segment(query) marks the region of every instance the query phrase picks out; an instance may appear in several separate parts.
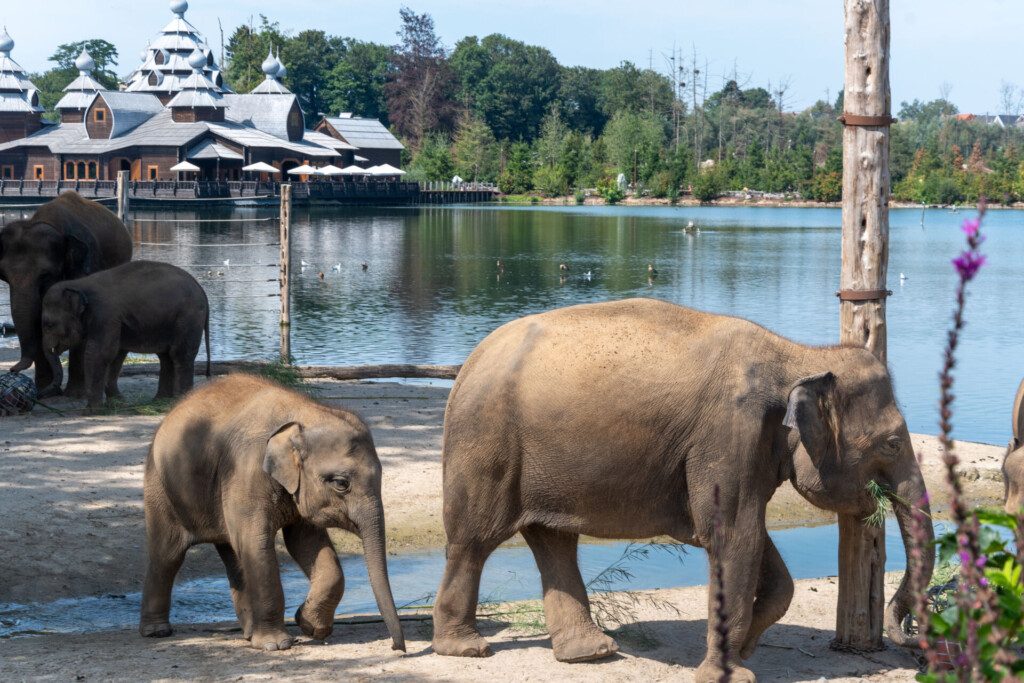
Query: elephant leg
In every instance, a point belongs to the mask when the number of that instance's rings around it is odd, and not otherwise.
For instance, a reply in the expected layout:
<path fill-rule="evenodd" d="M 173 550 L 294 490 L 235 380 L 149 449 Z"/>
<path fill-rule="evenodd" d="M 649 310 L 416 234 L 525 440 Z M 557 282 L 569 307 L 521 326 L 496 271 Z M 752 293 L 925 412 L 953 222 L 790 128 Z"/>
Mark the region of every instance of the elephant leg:
<path fill-rule="evenodd" d="M 547 626 L 556 660 L 564 662 L 582 662 L 611 656 L 618 651 L 618 645 L 595 624 L 591 616 L 588 595 L 578 567 L 577 554 L 578 534 L 565 532 L 538 526 L 524 528 L 522 533 L 533 553 L 541 574 L 544 597 L 544 608 Z"/>
<path fill-rule="evenodd" d="M 487 558 L 499 544 L 501 540 L 488 542 L 449 543 L 446 548 L 446 567 L 437 595 L 433 612 L 434 633 L 432 645 L 435 652 L 442 655 L 471 657 L 490 656 L 492 652 L 486 640 L 479 634 L 476 624 L 476 613 L 482 569 Z"/>
<path fill-rule="evenodd" d="M 141 635 L 147 637 L 165 637 L 171 635 L 173 631 L 168 621 L 174 580 L 183 562 L 189 545 L 187 533 L 177 522 L 161 512 L 164 506 L 146 505 L 146 519 L 148 554 L 148 563 L 143 589 L 139 630 Z"/>
<path fill-rule="evenodd" d="M 121 350 L 115 357 L 108 368 L 106 382 L 105 393 L 108 400 L 121 398 L 121 394 L 118 385 L 118 381 L 124 361 L 127 355 L 127 351 Z"/>
<path fill-rule="evenodd" d="M 87 397 L 87 386 L 85 378 L 85 344 L 79 344 L 69 350 L 68 357 L 68 382 L 63 394 L 70 398 L 80 399 Z"/>
<path fill-rule="evenodd" d="M 54 374 L 44 351 L 40 348 L 34 359 L 35 378 L 34 379 L 36 386 L 41 390 L 50 386 L 54 380 Z"/>
<path fill-rule="evenodd" d="M 241 568 L 237 557 L 229 544 L 225 543 L 220 543 L 215 546 L 225 566 L 231 592 L 232 601 L 245 639 L 250 639 L 252 635 L 252 611 L 248 596 L 246 594 Z"/>
<path fill-rule="evenodd" d="M 83 355 L 84 365 L 85 387 L 87 399 L 87 412 L 97 412 L 103 404 L 104 389 L 107 382 L 108 372 L 116 351 L 108 351 L 102 347 L 100 343 L 90 343 L 86 343 Z"/>
<path fill-rule="evenodd" d="M 759 580 L 753 607 L 751 624 L 745 641 L 740 651 L 740 658 L 746 659 L 753 655 L 759 640 L 764 631 L 784 616 L 791 602 L 794 591 L 794 582 L 781 556 L 771 540 L 766 533 Z"/>
<path fill-rule="evenodd" d="M 284 541 L 289 553 L 293 557 L 310 581 L 310 588 L 304 603 L 297 610 L 295 616 L 296 623 L 306 635 L 322 641 L 332 634 L 335 611 L 344 593 L 344 576 L 333 545 L 326 531 L 301 520 L 283 529 Z"/>
<path fill-rule="evenodd" d="M 173 386 L 174 384 L 173 369 L 169 352 L 158 353 L 160 368 L 157 392 L 155 398 L 156 400 L 171 398 L 173 395 Z"/>
<path fill-rule="evenodd" d="M 760 522 L 749 520 L 737 520 L 730 524 L 728 520 L 723 520 L 723 538 L 721 544 L 708 541 L 703 544 L 708 550 L 710 571 L 708 597 L 707 655 L 695 673 L 696 683 L 711 683 L 721 680 L 724 664 L 721 654 L 718 611 L 718 594 L 724 595 L 725 630 L 733 681 L 755 681 L 753 673 L 741 665 L 740 654 L 752 622 L 752 608 L 760 576 L 764 541 L 767 537 L 762 518 Z M 719 584 L 715 566 L 722 568 L 724 589 Z M 708 528 L 701 538 L 712 538 L 713 531 Z"/>
<path fill-rule="evenodd" d="M 231 545 L 241 564 L 244 593 L 248 598 L 252 613 L 252 633 L 250 641 L 253 648 L 265 650 L 280 650 L 289 649 L 294 641 L 284 627 L 284 597 L 275 545 L 276 532 L 270 527 L 259 524 L 259 528 L 253 528 L 256 524 L 243 522 L 247 527 L 232 534 Z"/>
<path fill-rule="evenodd" d="M 171 350 L 170 355 L 172 362 L 173 372 L 172 370 L 173 384 L 172 390 L 174 396 L 182 396 L 193 388 L 194 380 L 194 364 L 195 352 L 189 355 L 189 348 L 177 348 Z"/>

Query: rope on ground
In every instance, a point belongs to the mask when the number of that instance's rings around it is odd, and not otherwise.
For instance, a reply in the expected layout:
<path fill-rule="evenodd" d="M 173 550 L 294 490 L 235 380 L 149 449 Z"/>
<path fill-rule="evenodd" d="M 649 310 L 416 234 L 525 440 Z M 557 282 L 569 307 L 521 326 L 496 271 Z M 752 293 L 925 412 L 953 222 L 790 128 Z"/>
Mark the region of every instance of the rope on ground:
<path fill-rule="evenodd" d="M 247 218 L 233 219 L 152 219 L 131 217 L 127 220 L 140 223 L 222 223 L 243 222 L 247 223 L 258 222 L 268 222 L 280 220 L 278 217 Z"/>
<path fill-rule="evenodd" d="M 209 243 L 205 244 L 191 243 L 166 243 L 144 242 L 134 242 L 135 245 L 140 246 L 173 247 L 280 247 L 280 242 L 270 243 Z"/>

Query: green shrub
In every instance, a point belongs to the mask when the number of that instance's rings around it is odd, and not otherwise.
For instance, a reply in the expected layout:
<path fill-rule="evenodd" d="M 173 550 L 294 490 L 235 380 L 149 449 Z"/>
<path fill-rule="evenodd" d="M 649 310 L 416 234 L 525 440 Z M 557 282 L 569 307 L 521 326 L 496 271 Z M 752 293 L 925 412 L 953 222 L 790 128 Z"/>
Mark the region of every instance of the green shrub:
<path fill-rule="evenodd" d="M 558 166 L 546 165 L 540 167 L 535 171 L 533 179 L 534 188 L 544 196 L 549 197 L 564 196 L 568 191 L 568 185 L 562 168 Z"/>
<path fill-rule="evenodd" d="M 842 173 L 834 171 L 818 171 L 813 177 L 809 185 L 808 192 L 808 196 L 816 201 L 823 202 L 837 202 L 842 200 Z"/>
<path fill-rule="evenodd" d="M 720 174 L 717 170 L 709 170 L 699 174 L 695 179 L 693 183 L 693 194 L 695 198 L 702 202 L 709 202 L 719 198 L 724 190 L 724 182 Z"/>
<path fill-rule="evenodd" d="M 612 205 L 616 204 L 624 198 L 625 194 L 619 187 L 616 179 L 610 176 L 606 176 L 598 183 L 598 192 L 607 203 Z"/>

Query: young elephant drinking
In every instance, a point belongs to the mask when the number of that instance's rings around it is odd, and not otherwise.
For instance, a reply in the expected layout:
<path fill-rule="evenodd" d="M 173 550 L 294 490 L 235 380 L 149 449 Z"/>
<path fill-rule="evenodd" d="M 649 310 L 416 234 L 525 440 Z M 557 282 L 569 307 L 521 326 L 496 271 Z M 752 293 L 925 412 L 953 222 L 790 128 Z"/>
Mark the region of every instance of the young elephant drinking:
<path fill-rule="evenodd" d="M 190 274 L 170 264 L 147 261 L 135 261 L 78 279 L 61 282 L 50 287 L 42 301 L 42 325 L 44 348 L 58 388 L 63 377 L 59 357 L 65 349 L 80 350 L 84 361 L 84 378 L 88 409 L 95 410 L 102 404 L 104 389 L 108 399 L 120 396 L 117 384 L 123 362 L 128 352 L 157 354 L 160 361 L 160 374 L 156 399 L 182 395 L 193 387 L 194 362 L 206 332 L 207 377 L 210 371 L 208 300 L 204 290 Z"/>
<path fill-rule="evenodd" d="M 318 404 L 304 396 L 253 376 L 235 375 L 201 386 L 171 411 L 156 432 L 145 466 L 144 493 L 149 562 L 143 593 L 140 626 L 141 636 L 170 636 L 169 614 L 172 585 L 189 546 L 213 542 L 225 565 L 236 611 L 245 637 L 255 648 L 269 650 L 289 649 L 293 641 L 284 628 L 284 599 L 275 546 L 276 532 L 282 528 L 286 548 L 310 580 L 310 591 L 294 617 L 304 634 L 321 640 L 332 633 L 334 613 L 344 590 L 344 577 L 326 528 L 342 528 L 361 536 L 371 587 L 395 648 L 405 651 L 404 638 L 390 588 L 386 562 L 384 514 L 381 499 L 381 468 L 369 428 L 354 414 Z"/>

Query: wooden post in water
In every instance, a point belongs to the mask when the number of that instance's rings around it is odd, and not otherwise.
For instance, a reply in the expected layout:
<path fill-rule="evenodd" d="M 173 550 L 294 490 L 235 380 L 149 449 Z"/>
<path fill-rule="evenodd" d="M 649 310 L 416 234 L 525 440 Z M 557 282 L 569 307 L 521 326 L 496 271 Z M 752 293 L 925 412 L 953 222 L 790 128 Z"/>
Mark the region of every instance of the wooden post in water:
<path fill-rule="evenodd" d="M 129 207 L 129 193 L 128 188 L 130 173 L 129 171 L 119 171 L 116 180 L 117 216 L 124 223 Z"/>
<path fill-rule="evenodd" d="M 291 364 L 290 331 L 290 225 L 292 204 L 291 183 L 282 183 L 281 188 L 279 230 L 280 254 L 279 281 L 280 311 L 280 359 L 283 364 Z"/>
<path fill-rule="evenodd" d="M 889 0 L 845 0 L 845 69 L 843 153 L 842 261 L 840 281 L 840 343 L 864 346 L 885 363 L 887 343 L 885 309 L 888 258 L 890 174 L 889 169 L 889 126 L 891 122 L 891 101 L 889 71 L 890 30 Z M 885 550 L 884 528 L 868 526 L 855 516 L 839 515 L 839 585 L 835 649 L 869 651 L 882 649 Z"/>

